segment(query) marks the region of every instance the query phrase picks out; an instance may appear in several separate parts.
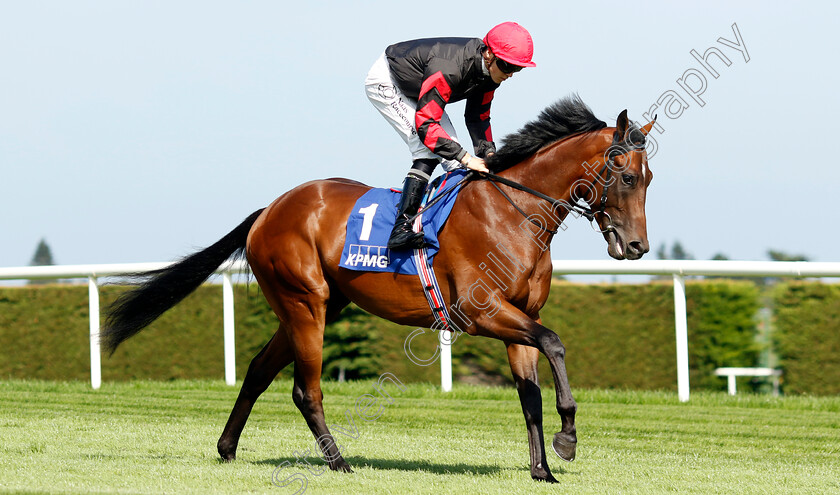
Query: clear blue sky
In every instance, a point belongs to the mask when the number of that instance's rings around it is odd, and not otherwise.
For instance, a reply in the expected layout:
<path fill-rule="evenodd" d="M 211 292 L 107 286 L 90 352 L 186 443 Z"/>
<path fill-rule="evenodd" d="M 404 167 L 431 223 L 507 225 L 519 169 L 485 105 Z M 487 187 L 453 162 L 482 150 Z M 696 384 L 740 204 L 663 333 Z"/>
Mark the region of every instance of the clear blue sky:
<path fill-rule="evenodd" d="M 838 229 L 834 225 L 840 165 L 834 155 L 840 106 L 838 61 L 840 8 L 836 2 L 794 4 L 778 2 L 481 2 L 369 2 L 4 2 L 0 15 L 0 266 L 27 266 L 41 237 L 46 239 L 58 264 L 167 261 L 214 242 L 250 213 L 302 181 L 343 175 L 377 186 L 399 186 L 410 164 L 406 147 L 364 97 L 363 80 L 370 65 L 388 44 L 422 36 L 481 36 L 499 21 L 514 20 L 531 30 L 538 67 L 517 74 L 497 91 L 492 113 L 496 139 L 519 128 L 555 100 L 576 91 L 610 125 L 623 108 L 637 121 L 668 90 L 676 91 L 689 105 L 677 119 L 657 110 L 664 134 L 653 133 L 660 148 L 650 164 L 655 176 L 648 194 L 648 229 L 652 250 L 678 240 L 699 260 L 721 252 L 734 259 L 765 259 L 768 248 L 807 255 L 816 261 L 840 261 Z M 581 219 L 555 238 L 552 249 L 554 259 L 607 259 L 605 242 Z M 717 47 L 732 61 L 729 67 L 714 59 L 719 78 L 709 76 L 701 107 L 676 82 L 688 69 L 702 69 L 689 50 L 705 53 L 709 47 Z M 716 40 L 736 40 L 732 24 L 736 22 L 750 58 Z M 447 107 L 464 141 L 463 102 Z"/>

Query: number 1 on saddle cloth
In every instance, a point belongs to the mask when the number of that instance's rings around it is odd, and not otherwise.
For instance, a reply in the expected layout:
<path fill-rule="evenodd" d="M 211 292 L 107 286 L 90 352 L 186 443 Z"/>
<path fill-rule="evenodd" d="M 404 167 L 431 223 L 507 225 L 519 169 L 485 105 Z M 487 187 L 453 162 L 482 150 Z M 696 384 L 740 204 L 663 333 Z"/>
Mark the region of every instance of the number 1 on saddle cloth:
<path fill-rule="evenodd" d="M 346 238 L 340 262 L 340 267 L 357 271 L 372 271 L 418 275 L 417 264 L 413 258 L 414 250 L 394 251 L 387 249 L 388 239 L 396 218 L 396 209 L 400 194 L 390 189 L 373 188 L 358 199 L 347 221 Z M 438 234 L 447 220 L 460 188 L 460 186 L 429 206 L 422 209 L 415 222 L 420 222 L 428 245 L 426 251 L 430 264 L 439 249 Z M 423 204 L 460 184 L 469 171 L 457 170 L 440 176 L 433 181 L 426 193 Z"/>

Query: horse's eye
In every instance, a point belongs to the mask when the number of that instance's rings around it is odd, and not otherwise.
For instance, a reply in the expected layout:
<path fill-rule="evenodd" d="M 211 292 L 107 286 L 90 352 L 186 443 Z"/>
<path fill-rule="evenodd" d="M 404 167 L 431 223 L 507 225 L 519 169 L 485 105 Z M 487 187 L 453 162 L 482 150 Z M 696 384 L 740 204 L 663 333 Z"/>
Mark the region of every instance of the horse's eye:
<path fill-rule="evenodd" d="M 635 181 L 635 177 L 632 175 L 628 174 L 624 174 L 623 176 L 622 174 L 622 182 L 628 186 L 632 186 L 633 185 Z"/>

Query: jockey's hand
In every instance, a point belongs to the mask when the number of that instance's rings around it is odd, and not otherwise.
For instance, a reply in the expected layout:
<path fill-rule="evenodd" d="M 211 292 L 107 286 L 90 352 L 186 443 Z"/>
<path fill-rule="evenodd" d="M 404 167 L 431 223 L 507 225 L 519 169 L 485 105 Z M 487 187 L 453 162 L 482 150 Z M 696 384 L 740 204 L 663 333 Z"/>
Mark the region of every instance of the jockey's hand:
<path fill-rule="evenodd" d="M 484 159 L 469 155 L 463 163 L 468 169 L 477 171 L 482 172 L 489 172 Z"/>

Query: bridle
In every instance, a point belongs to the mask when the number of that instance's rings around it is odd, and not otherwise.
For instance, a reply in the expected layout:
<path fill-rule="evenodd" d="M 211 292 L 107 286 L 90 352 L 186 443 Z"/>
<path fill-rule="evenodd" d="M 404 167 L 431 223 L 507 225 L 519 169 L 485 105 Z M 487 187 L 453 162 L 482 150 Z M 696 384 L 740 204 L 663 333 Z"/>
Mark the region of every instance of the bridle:
<path fill-rule="evenodd" d="M 610 152 L 604 165 L 600 168 L 597 177 L 603 179 L 603 186 L 595 207 L 588 203 L 582 205 L 578 203 L 572 204 L 564 200 L 557 199 L 514 181 L 489 172 L 480 172 L 471 170 L 454 186 L 434 198 L 425 205 L 422 210 L 426 210 L 444 197 L 463 186 L 467 182 L 473 180 L 486 180 L 524 217 L 543 231 L 552 236 L 556 234 L 559 230 L 547 228 L 526 212 L 506 193 L 502 189 L 498 184 L 502 184 L 549 202 L 553 212 L 557 207 L 562 207 L 575 214 L 585 217 L 596 232 L 604 234 L 616 231 L 611 218 L 606 209 L 613 171 L 615 167 L 614 157 L 623 155 L 629 152 L 644 150 L 644 146 L 639 147 L 635 146 L 623 153 Z M 607 226 L 602 230 L 595 219 L 599 214 L 606 218 Z M 599 182 L 596 178 L 595 182 Z"/>
<path fill-rule="evenodd" d="M 552 212 L 555 208 L 562 207 L 588 219 L 594 230 L 600 233 L 606 233 L 615 231 L 609 214 L 605 211 L 607 200 L 607 195 L 612 174 L 612 168 L 606 163 L 599 172 L 599 176 L 603 176 L 606 170 L 606 177 L 597 209 L 593 209 L 590 205 L 570 204 L 566 201 L 557 199 L 514 181 L 489 172 L 480 172 L 471 170 L 453 186 L 431 200 L 416 214 L 408 220 L 413 221 L 417 216 L 448 195 L 462 187 L 465 183 L 475 180 L 486 180 L 524 217 L 543 231 L 548 233 L 552 236 L 556 234 L 557 230 L 549 229 L 535 220 L 526 212 L 506 193 L 499 187 L 498 183 L 505 185 L 514 189 L 522 191 L 551 203 Z M 602 230 L 593 223 L 597 214 L 605 216 L 608 221 L 607 228 Z"/>
<path fill-rule="evenodd" d="M 600 177 L 603 181 L 603 186 L 598 200 L 594 203 L 596 207 L 589 203 L 582 205 L 577 203 L 571 204 L 563 200 L 558 200 L 526 186 L 489 172 L 473 172 L 466 177 L 477 174 L 480 179 L 488 180 L 516 210 L 537 227 L 553 236 L 558 230 L 548 229 L 535 220 L 514 202 L 496 183 L 500 183 L 518 190 L 528 193 L 551 203 L 552 211 L 559 206 L 566 208 L 569 212 L 585 217 L 596 232 L 605 234 L 616 231 L 610 215 L 606 210 L 609 190 L 615 165 L 614 158 L 635 151 L 644 151 L 645 147 L 644 141 L 637 143 L 629 143 L 629 149 L 621 145 L 620 149 L 615 149 L 619 142 L 618 139 L 614 139 L 613 145 L 609 148 L 604 165 L 600 169 L 593 183 L 597 183 Z M 598 214 L 607 219 L 606 227 L 602 230 L 595 219 Z"/>
<path fill-rule="evenodd" d="M 530 216 L 521 208 L 499 187 L 497 183 L 522 191 L 549 202 L 553 212 L 557 207 L 562 207 L 587 219 L 595 231 L 603 234 L 615 231 L 610 215 L 605 211 L 608 198 L 608 193 L 611 182 L 614 163 L 611 155 L 609 161 L 604 164 L 599 171 L 597 177 L 603 178 L 604 184 L 595 208 L 590 204 L 571 204 L 563 200 L 556 199 L 516 182 L 489 172 L 473 172 L 467 176 L 477 174 L 480 179 L 488 180 L 516 210 L 537 227 L 553 236 L 559 231 L 546 228 Z M 607 226 L 602 231 L 595 220 L 598 213 L 607 219 Z"/>

